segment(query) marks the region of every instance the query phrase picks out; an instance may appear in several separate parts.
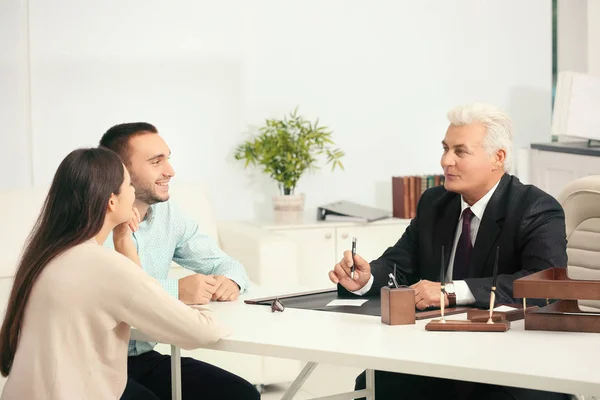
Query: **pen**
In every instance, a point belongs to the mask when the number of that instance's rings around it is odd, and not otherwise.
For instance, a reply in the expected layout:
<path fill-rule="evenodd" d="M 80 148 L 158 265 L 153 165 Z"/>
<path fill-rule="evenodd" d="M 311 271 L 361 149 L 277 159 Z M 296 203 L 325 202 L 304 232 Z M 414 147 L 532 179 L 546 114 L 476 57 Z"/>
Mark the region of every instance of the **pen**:
<path fill-rule="evenodd" d="M 394 285 L 396 289 L 400 287 L 399 286 L 396 279 L 396 265 L 394 262 L 394 272 L 389 274 L 390 282 Z"/>
<path fill-rule="evenodd" d="M 355 267 L 355 262 L 356 248 L 356 244 L 357 240 L 356 237 L 353 237 L 352 240 L 352 259 L 351 274 L 351 278 L 354 279 Z"/>
<path fill-rule="evenodd" d="M 493 272 L 493 277 L 491 290 L 490 295 L 490 301 L 489 318 L 487 323 L 492 324 L 493 322 L 492 315 L 493 317 L 493 311 L 495 300 L 496 295 L 495 294 L 497 282 L 497 276 L 499 256 L 499 246 L 497 246 L 496 250 L 496 254 Z"/>
<path fill-rule="evenodd" d="M 440 278 L 442 292 L 445 288 L 445 269 L 444 250 L 444 246 L 442 246 L 441 249 L 441 259 Z"/>
<path fill-rule="evenodd" d="M 441 288 L 440 295 L 441 321 L 441 323 L 445 323 L 444 311 L 445 307 L 445 267 L 444 250 L 444 246 L 442 246 L 441 249 L 441 257 L 440 278 Z"/>
<path fill-rule="evenodd" d="M 493 273 L 493 277 L 492 290 L 496 291 L 497 281 L 497 276 L 499 257 L 499 246 L 497 246 L 496 253 L 494 268 Z"/>

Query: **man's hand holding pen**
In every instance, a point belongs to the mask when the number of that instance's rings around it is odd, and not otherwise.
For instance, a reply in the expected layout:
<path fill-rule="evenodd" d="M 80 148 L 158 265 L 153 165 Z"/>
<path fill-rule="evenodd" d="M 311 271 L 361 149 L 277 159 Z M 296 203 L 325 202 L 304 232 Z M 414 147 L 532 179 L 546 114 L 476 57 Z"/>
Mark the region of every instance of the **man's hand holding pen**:
<path fill-rule="evenodd" d="M 356 239 L 353 237 L 352 250 L 346 250 L 342 259 L 335 265 L 333 270 L 329 272 L 329 277 L 332 282 L 336 284 L 341 284 L 347 291 L 354 292 L 360 290 L 368 283 L 371 277 L 371 268 L 369 263 L 356 253 Z M 421 280 L 409 287 L 415 291 L 415 305 L 417 309 L 422 310 L 432 307 L 441 307 L 440 301 L 441 283 L 425 280 Z M 397 288 L 396 273 L 396 264 L 394 264 L 394 272 L 389 276 Z M 447 293 L 444 298 L 446 308 L 449 304 Z"/>
<path fill-rule="evenodd" d="M 336 284 L 340 284 L 349 291 L 355 291 L 360 289 L 366 285 L 370 279 L 371 275 L 371 271 L 370 264 L 361 257 L 360 255 L 356 254 L 353 261 L 352 250 L 346 250 L 343 257 L 340 262 L 336 264 L 333 270 L 329 272 L 329 277 L 332 282 Z M 354 265 L 354 279 L 351 278 L 351 269 Z"/>

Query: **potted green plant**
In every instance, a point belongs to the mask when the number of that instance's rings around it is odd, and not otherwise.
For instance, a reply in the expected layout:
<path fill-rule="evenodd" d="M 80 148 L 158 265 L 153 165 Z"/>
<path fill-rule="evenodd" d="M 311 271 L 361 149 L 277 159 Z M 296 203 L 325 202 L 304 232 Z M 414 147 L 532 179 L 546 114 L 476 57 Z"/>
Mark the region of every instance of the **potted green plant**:
<path fill-rule="evenodd" d="M 266 119 L 264 125 L 258 128 L 258 134 L 254 138 L 245 141 L 235 149 L 235 159 L 245 161 L 244 169 L 250 166 L 258 166 L 279 185 L 279 196 L 273 196 L 273 204 L 276 222 L 299 222 L 303 217 L 305 195 L 295 193 L 298 181 L 306 171 L 318 168 L 319 159 L 325 156 L 325 164 L 332 164 L 332 171 L 338 167 L 343 170 L 341 159 L 344 155 L 343 151 L 335 147 L 331 136 L 333 132 L 324 126 L 319 126 L 319 121 L 312 122 L 299 115 L 297 108 L 281 119 Z"/>

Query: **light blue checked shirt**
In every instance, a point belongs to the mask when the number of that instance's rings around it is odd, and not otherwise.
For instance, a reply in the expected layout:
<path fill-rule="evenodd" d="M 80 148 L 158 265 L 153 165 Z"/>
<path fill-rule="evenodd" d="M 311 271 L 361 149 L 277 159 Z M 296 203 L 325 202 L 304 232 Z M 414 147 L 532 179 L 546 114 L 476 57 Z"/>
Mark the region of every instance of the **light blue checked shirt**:
<path fill-rule="evenodd" d="M 183 214 L 176 204 L 170 201 L 154 204 L 149 209 L 146 219 L 139 224 L 139 231 L 132 233 L 142 267 L 149 275 L 157 279 L 168 293 L 178 299 L 178 280 L 167 278 L 172 261 L 189 270 L 206 275 L 221 275 L 227 277 L 237 283 L 242 291 L 246 290 L 249 285 L 249 279 L 243 266 L 220 249 L 214 240 L 200 230 L 197 223 Z M 130 341 L 128 355 L 136 356 L 152 350 L 157 343 Z M 103 245 L 114 249 L 112 233 Z"/>

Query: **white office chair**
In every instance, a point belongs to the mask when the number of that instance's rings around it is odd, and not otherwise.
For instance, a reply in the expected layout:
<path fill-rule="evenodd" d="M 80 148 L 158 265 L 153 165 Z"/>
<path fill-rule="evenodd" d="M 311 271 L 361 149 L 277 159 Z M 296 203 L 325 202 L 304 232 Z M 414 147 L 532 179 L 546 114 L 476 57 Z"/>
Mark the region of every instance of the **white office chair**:
<path fill-rule="evenodd" d="M 591 175 L 574 181 L 566 186 L 558 198 L 565 212 L 566 222 L 568 265 L 567 273 L 571 279 L 586 280 L 600 280 L 600 175 Z M 598 312 L 600 308 L 600 301 L 581 300 L 578 305 L 582 311 Z"/>
<path fill-rule="evenodd" d="M 573 279 L 588 280 L 600 280 L 600 175 L 591 175 L 574 181 L 567 185 L 560 194 L 559 200 L 565 212 L 566 222 L 568 265 L 568 276 Z M 581 300 L 577 303 L 582 311 L 598 312 L 600 308 L 600 301 Z M 600 400 L 600 396 L 585 396 L 577 395 L 572 397 L 577 400 Z"/>

